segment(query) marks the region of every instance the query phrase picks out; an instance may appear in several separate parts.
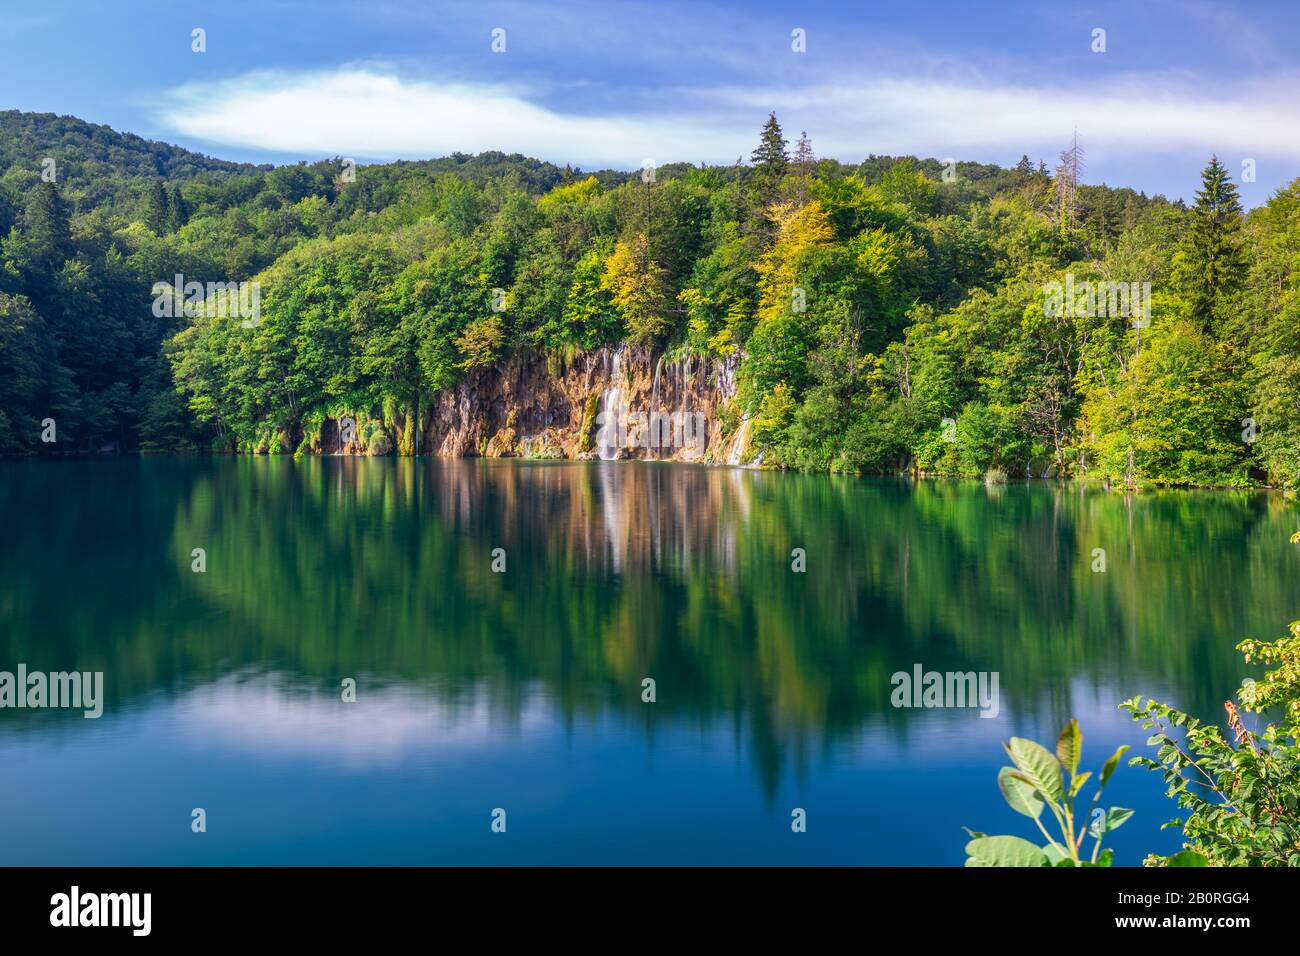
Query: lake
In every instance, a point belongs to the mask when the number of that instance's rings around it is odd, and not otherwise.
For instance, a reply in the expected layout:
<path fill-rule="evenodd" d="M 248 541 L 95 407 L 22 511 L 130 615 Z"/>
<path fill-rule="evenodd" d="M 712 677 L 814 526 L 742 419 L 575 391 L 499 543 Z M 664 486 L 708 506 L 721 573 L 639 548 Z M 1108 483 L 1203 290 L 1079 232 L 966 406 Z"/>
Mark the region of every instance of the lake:
<path fill-rule="evenodd" d="M 1222 703 L 1251 671 L 1233 648 L 1244 637 L 1276 638 L 1300 612 L 1296 511 L 1276 494 L 1172 491 L 1127 496 L 1080 484 L 889 481 L 650 463 L 218 458 L 24 462 L 1 464 L 0 670 L 104 672 L 103 716 L 86 720 L 79 709 L 0 709 L 0 864 L 962 864 L 963 827 L 1031 837 L 1034 825 L 1005 806 L 996 786 L 1002 740 L 1016 734 L 1051 743 L 1068 717 L 1082 721 L 1085 767 L 1095 770 L 1121 741 L 1142 752 L 1146 735 L 1115 704 L 1140 692 L 1221 721 Z M 1122 865 L 1180 845 L 1158 775 L 1121 765 L 1105 802 L 1138 811 L 1109 841 Z M 894 707 L 893 674 L 923 671 L 997 673 L 998 709 Z M 204 809 L 207 832 L 192 832 L 193 809 Z M 806 813 L 806 832 L 792 832 L 794 809 Z M 494 810 L 505 810 L 506 832 L 493 832 Z"/>

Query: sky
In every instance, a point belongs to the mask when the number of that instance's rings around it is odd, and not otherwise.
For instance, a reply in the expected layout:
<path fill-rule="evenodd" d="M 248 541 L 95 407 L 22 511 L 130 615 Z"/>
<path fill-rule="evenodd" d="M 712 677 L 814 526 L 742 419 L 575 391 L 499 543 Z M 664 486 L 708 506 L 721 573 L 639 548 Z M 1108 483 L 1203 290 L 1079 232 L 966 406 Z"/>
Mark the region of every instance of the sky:
<path fill-rule="evenodd" d="M 66 114 L 228 159 L 280 163 L 340 156 L 362 162 L 425 158 L 494 149 L 580 167 L 629 169 L 677 161 L 730 163 L 751 153 L 768 112 L 775 111 L 790 141 L 806 130 L 816 154 L 856 164 L 871 153 L 1013 164 L 1024 154 L 1053 166 L 1076 130 L 1086 155 L 1083 180 L 1191 199 L 1209 155 L 1218 154 L 1238 180 L 1245 205 L 1258 205 L 1300 173 L 1300 3 L 1127 0 L 1120 2 L 776 2 L 760 0 L 732 3 L 620 0 L 441 3 L 436 0 L 113 0 L 0 0 L 0 108 Z M 204 31 L 205 52 L 194 52 L 196 28 Z"/>

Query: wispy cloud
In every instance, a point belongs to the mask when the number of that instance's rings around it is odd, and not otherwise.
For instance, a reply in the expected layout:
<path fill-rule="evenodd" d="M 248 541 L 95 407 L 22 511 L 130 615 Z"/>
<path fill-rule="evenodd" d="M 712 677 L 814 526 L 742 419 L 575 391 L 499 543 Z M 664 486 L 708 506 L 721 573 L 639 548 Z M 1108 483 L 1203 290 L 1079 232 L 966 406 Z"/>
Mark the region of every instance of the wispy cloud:
<path fill-rule="evenodd" d="M 1133 76 L 1066 88 L 932 79 L 885 78 L 817 86 L 797 90 L 725 89 L 715 95 L 729 105 L 746 107 L 752 112 L 773 109 L 792 116 L 809 115 L 821 134 L 816 138 L 826 154 L 899 153 L 946 154 L 961 158 L 1027 152 L 1049 154 L 1065 145 L 1075 127 L 1081 131 L 1094 158 L 1166 156 L 1183 152 L 1234 151 L 1240 155 L 1300 158 L 1300 105 L 1277 96 L 1279 90 L 1291 88 L 1295 78 L 1280 77 L 1216 95 L 1174 77 Z"/>
<path fill-rule="evenodd" d="M 516 151 L 547 159 L 635 167 L 645 159 L 724 156 L 740 132 L 712 128 L 705 118 L 682 115 L 584 115 L 560 112 L 533 101 L 518 88 L 480 83 L 412 81 L 372 67 L 344 67 L 334 71 L 300 73 L 260 72 L 212 85 L 191 85 L 171 92 L 159 119 L 176 132 L 215 144 L 304 155 L 344 155 L 367 158 L 428 158 L 453 152 Z"/>
<path fill-rule="evenodd" d="M 173 131 L 211 144 L 305 156 L 343 155 L 361 158 L 426 158 L 454 152 L 515 151 L 554 161 L 635 169 L 644 159 L 728 162 L 752 149 L 758 125 L 769 110 L 776 110 L 789 132 L 808 129 L 819 154 L 854 161 L 874 152 L 1007 161 L 1023 152 L 1051 158 L 1079 128 L 1094 164 L 1192 153 L 1200 160 L 1212 150 L 1229 157 L 1272 157 L 1294 163 L 1300 159 L 1300 106 L 1277 94 L 1294 86 L 1295 76 L 1277 75 L 1228 89 L 1206 90 L 1187 77 L 1134 75 L 1057 88 L 987 81 L 969 72 L 951 77 L 842 76 L 834 82 L 675 88 L 617 111 L 566 110 L 524 86 L 412 78 L 382 64 L 352 64 L 330 70 L 255 72 L 221 82 L 185 86 L 168 93 L 159 119 Z"/>

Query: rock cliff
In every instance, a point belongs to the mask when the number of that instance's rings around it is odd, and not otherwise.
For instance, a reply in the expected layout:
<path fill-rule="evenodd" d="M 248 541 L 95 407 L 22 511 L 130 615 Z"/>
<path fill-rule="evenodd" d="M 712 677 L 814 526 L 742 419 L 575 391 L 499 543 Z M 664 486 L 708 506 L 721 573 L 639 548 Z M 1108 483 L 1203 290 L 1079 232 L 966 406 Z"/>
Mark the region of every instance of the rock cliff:
<path fill-rule="evenodd" d="M 748 464 L 748 421 L 742 420 L 734 405 L 737 359 L 707 360 L 695 356 L 673 359 L 646 346 L 624 345 L 576 354 L 566 361 L 542 356 L 517 357 L 467 375 L 458 384 L 437 394 L 421 413 L 420 454 L 444 457 L 489 457 L 641 459 Z M 326 420 L 308 450 L 317 453 L 370 454 L 411 454 L 416 448 L 408 417 L 400 414 L 362 423 Z"/>

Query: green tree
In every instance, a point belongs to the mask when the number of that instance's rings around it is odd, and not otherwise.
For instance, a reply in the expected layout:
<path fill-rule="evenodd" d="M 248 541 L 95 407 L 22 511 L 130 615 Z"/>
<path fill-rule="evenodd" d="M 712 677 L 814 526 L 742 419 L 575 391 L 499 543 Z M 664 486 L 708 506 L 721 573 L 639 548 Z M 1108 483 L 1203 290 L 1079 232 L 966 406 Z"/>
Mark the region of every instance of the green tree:
<path fill-rule="evenodd" d="M 19 224 L 19 234 L 6 244 L 6 252 L 13 255 L 20 270 L 35 274 L 49 281 L 74 254 L 69 219 L 65 204 L 56 186 L 52 183 L 42 182 L 28 196 L 28 200 Z"/>
<path fill-rule="evenodd" d="M 1247 485 L 1250 426 L 1243 421 L 1246 407 L 1241 372 L 1229 346 L 1215 342 L 1190 323 L 1176 323 L 1166 328 L 1154 326 L 1142 353 L 1109 389 L 1096 389 L 1084 404 L 1082 427 L 1095 474 L 1119 480 L 1189 485 L 1194 484 Z"/>
<path fill-rule="evenodd" d="M 178 232 L 188 221 L 188 210 L 179 186 L 173 183 L 168 189 L 166 200 L 167 215 L 166 226 L 166 232 L 171 233 Z"/>
<path fill-rule="evenodd" d="M 1202 184 L 1188 218 L 1188 224 L 1174 259 L 1174 282 L 1183 297 L 1188 316 L 1210 334 L 1221 335 L 1221 327 L 1230 320 L 1235 295 L 1243 286 L 1246 273 L 1246 264 L 1241 236 L 1241 209 L 1236 187 L 1216 155 L 1202 172 Z"/>
<path fill-rule="evenodd" d="M 45 337 L 44 323 L 25 298 L 0 293 L 0 367 L 5 371 L 0 377 L 0 454 L 22 454 L 35 450 L 43 410 L 39 406 L 45 383 L 43 373 Z"/>
<path fill-rule="evenodd" d="M 167 189 L 165 182 L 161 179 L 156 179 L 150 183 L 147 195 L 144 221 L 156 234 L 161 235 L 167 233 L 170 219 Z"/>
<path fill-rule="evenodd" d="M 1237 646 L 1247 662 L 1257 660 L 1270 668 L 1262 679 L 1244 681 L 1236 696 L 1241 709 L 1268 719 L 1262 730 L 1249 728 L 1232 700 L 1224 703 L 1230 735 L 1226 738 L 1220 728 L 1160 702 L 1135 697 L 1120 706 L 1152 734 L 1146 742 L 1157 749 L 1155 758 L 1137 756 L 1130 762 L 1163 774 L 1168 794 L 1187 815 L 1170 822 L 1182 828 L 1186 839 L 1183 852 L 1167 858 L 1151 855 L 1147 865 L 1299 866 L 1300 862 L 1300 689 L 1300 622 L 1291 623 L 1288 635 L 1272 642 L 1246 640 Z"/>
<path fill-rule="evenodd" d="M 638 340 L 649 340 L 662 337 L 670 327 L 669 307 L 670 303 L 667 272 L 650 256 L 648 242 L 643 234 L 638 234 L 629 242 L 618 242 L 606 262 L 600 286 L 610 294 L 632 337 Z"/>
<path fill-rule="evenodd" d="M 788 144 L 775 114 L 771 112 L 761 131 L 759 144 L 751 153 L 752 172 L 755 196 L 761 212 L 777 199 L 779 188 L 789 166 Z"/>

